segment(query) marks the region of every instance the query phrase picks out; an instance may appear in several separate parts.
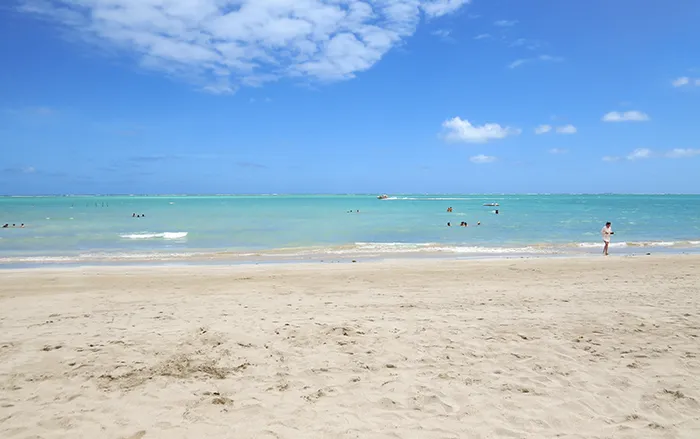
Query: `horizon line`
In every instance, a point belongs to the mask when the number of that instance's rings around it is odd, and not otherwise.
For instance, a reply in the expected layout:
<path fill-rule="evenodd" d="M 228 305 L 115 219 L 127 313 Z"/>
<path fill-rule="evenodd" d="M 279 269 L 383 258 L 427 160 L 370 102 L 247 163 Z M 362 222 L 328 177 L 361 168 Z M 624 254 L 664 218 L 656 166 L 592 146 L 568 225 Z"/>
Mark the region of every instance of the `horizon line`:
<path fill-rule="evenodd" d="M 119 193 L 102 194 L 98 193 L 72 194 L 31 194 L 33 195 L 6 194 L 0 195 L 0 198 L 36 198 L 63 197 L 67 198 L 74 197 L 155 197 L 216 197 L 277 196 L 372 196 L 376 197 L 378 193 L 312 193 L 301 192 L 297 193 L 183 193 L 179 194 L 157 193 L 143 193 L 139 194 Z M 510 196 L 571 196 L 575 195 L 588 196 L 604 196 L 623 195 L 646 196 L 683 195 L 688 195 L 693 196 L 700 195 L 700 193 L 666 192 L 648 193 L 620 192 L 592 192 L 588 193 L 580 192 L 553 192 L 531 193 L 506 192 L 490 193 L 461 193 L 449 192 L 441 193 L 437 192 L 433 193 L 417 193 L 407 192 L 405 193 L 396 193 L 392 196 Z"/>

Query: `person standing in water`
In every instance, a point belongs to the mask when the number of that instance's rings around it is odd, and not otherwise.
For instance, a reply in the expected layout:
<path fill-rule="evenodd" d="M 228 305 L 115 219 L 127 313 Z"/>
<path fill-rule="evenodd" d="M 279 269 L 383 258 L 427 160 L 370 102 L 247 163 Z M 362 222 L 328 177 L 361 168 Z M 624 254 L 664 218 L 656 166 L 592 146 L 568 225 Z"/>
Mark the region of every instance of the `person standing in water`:
<path fill-rule="evenodd" d="M 603 228 L 602 227 L 601 234 L 603 239 L 604 245 L 603 253 L 606 257 L 608 254 L 608 250 L 610 242 L 611 237 L 614 233 L 611 228 L 611 222 L 607 222 Z"/>

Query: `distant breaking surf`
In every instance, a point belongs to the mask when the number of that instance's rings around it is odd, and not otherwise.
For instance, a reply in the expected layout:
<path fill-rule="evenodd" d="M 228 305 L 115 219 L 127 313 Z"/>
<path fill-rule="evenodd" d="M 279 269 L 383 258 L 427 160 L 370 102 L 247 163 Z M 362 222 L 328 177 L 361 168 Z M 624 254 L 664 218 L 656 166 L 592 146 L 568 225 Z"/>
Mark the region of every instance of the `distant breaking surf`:
<path fill-rule="evenodd" d="M 164 232 L 162 233 L 146 233 L 126 234 L 120 235 L 121 238 L 128 239 L 182 239 L 187 237 L 188 232 Z"/>

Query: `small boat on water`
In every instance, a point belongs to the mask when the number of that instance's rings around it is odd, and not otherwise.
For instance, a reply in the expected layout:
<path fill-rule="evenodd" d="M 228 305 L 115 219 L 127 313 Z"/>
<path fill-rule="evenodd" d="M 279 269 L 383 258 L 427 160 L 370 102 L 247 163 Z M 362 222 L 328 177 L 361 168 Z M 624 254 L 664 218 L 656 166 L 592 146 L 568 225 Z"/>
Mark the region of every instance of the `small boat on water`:
<path fill-rule="evenodd" d="M 499 205 L 498 203 L 486 203 L 484 204 L 483 205 L 483 206 L 496 207 L 500 206 Z"/>
<path fill-rule="evenodd" d="M 378 199 L 382 200 L 387 199 L 389 198 L 387 194 L 384 194 L 377 196 L 377 200 Z"/>

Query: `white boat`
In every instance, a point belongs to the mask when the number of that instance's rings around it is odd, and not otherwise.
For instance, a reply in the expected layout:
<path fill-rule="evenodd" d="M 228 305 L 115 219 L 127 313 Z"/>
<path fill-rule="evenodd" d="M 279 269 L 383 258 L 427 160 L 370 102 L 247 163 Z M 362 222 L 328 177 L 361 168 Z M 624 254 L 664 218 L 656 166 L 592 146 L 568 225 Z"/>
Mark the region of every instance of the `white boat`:
<path fill-rule="evenodd" d="M 387 199 L 389 198 L 387 194 L 384 194 L 377 196 L 377 200 L 378 199 L 382 200 Z"/>
<path fill-rule="evenodd" d="M 499 205 L 498 203 L 486 203 L 484 204 L 483 205 L 483 206 L 496 207 L 500 206 Z"/>

